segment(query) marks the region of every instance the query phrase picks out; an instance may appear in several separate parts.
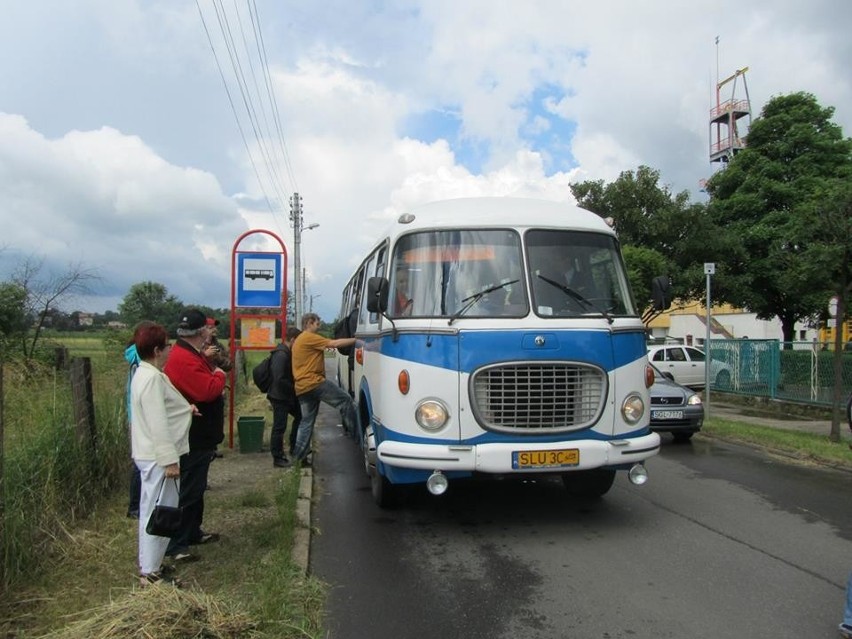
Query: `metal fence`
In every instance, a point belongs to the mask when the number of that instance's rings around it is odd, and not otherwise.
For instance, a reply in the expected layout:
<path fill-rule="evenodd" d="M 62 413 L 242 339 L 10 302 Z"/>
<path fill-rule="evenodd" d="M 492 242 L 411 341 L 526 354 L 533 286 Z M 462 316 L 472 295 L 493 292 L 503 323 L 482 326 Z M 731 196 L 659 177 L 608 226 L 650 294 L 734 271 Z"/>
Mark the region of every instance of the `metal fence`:
<path fill-rule="evenodd" d="M 834 384 L 834 357 L 833 344 L 814 342 L 782 342 L 778 340 L 714 340 L 710 341 L 710 358 L 715 362 L 720 362 L 730 373 L 730 383 L 724 386 L 713 384 L 710 389 L 739 394 L 794 401 L 821 406 L 831 406 L 833 402 Z M 845 350 L 842 355 L 842 399 L 847 398 L 852 390 L 852 352 Z M 719 366 L 714 363 L 713 370 Z"/>

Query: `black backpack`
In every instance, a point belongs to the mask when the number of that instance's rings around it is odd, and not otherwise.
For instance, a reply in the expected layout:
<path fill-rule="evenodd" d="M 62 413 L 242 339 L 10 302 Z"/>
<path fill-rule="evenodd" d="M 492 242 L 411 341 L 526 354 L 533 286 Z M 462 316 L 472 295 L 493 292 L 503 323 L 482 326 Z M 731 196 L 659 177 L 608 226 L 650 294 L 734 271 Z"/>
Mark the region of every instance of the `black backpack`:
<path fill-rule="evenodd" d="M 261 392 L 266 393 L 269 391 L 272 381 L 272 374 L 271 369 L 272 357 L 275 351 L 271 351 L 269 355 L 252 369 L 252 378 L 254 383 Z"/>

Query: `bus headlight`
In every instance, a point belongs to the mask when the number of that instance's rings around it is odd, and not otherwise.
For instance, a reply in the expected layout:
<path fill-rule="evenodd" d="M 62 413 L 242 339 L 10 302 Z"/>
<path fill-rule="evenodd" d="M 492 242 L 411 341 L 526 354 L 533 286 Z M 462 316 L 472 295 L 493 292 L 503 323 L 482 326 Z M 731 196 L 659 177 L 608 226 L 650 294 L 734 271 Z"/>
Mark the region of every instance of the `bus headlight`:
<path fill-rule="evenodd" d="M 446 423 L 449 418 L 449 412 L 446 406 L 441 402 L 437 400 L 425 400 L 418 405 L 415 411 L 415 417 L 416 421 L 421 428 L 427 431 L 432 432 L 440 430 Z"/>
<path fill-rule="evenodd" d="M 641 396 L 637 394 L 630 394 L 625 399 L 621 408 L 622 415 L 627 423 L 632 425 L 638 423 L 643 417 L 645 410 L 644 402 Z"/>

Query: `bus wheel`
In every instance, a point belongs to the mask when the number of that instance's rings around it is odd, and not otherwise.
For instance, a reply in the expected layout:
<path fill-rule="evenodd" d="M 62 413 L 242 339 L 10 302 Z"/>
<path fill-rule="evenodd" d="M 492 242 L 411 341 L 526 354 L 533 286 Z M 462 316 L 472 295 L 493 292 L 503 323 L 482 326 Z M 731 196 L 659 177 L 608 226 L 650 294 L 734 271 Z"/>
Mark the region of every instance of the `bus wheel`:
<path fill-rule="evenodd" d="M 372 473 L 375 468 L 376 460 L 376 445 L 375 438 L 372 426 L 368 426 L 363 436 L 362 449 L 365 472 L 368 477 L 372 477 Z"/>
<path fill-rule="evenodd" d="M 375 502 L 381 509 L 394 509 L 398 504 L 398 488 L 381 475 L 376 467 L 372 466 L 370 470 L 371 490 Z"/>
<path fill-rule="evenodd" d="M 364 436 L 363 454 L 365 469 L 371 483 L 371 490 L 374 500 L 379 507 L 385 509 L 390 509 L 395 507 L 398 503 L 398 488 L 381 475 L 377 469 L 376 446 L 375 438 L 372 426 L 368 426 Z"/>
<path fill-rule="evenodd" d="M 568 472 L 562 474 L 563 483 L 569 494 L 576 497 L 597 499 L 601 497 L 609 491 L 614 481 L 616 472 L 615 470 L 607 469 L 593 469 L 591 470 Z"/>

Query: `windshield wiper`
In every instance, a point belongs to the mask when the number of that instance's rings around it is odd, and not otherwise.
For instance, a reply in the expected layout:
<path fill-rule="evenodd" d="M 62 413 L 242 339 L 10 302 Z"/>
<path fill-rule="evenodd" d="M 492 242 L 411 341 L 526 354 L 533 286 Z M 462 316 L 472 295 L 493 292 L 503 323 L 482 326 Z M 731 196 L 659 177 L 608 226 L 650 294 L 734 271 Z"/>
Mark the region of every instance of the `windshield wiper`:
<path fill-rule="evenodd" d="M 510 281 L 506 281 L 496 285 L 492 285 L 485 288 L 472 295 L 461 300 L 462 303 L 468 302 L 449 318 L 448 325 L 450 325 L 470 309 L 475 304 L 487 294 L 518 282 L 520 281 L 516 279 Z"/>
<path fill-rule="evenodd" d="M 538 278 L 559 289 L 579 303 L 588 308 L 594 309 L 594 305 L 588 300 L 580 294 L 567 286 L 562 284 L 539 273 L 536 273 Z"/>
<path fill-rule="evenodd" d="M 540 279 L 557 288 L 573 299 L 579 304 L 584 307 L 599 313 L 612 324 L 612 320 L 607 309 L 601 310 L 592 302 L 573 289 L 556 281 L 538 273 L 535 275 Z"/>

